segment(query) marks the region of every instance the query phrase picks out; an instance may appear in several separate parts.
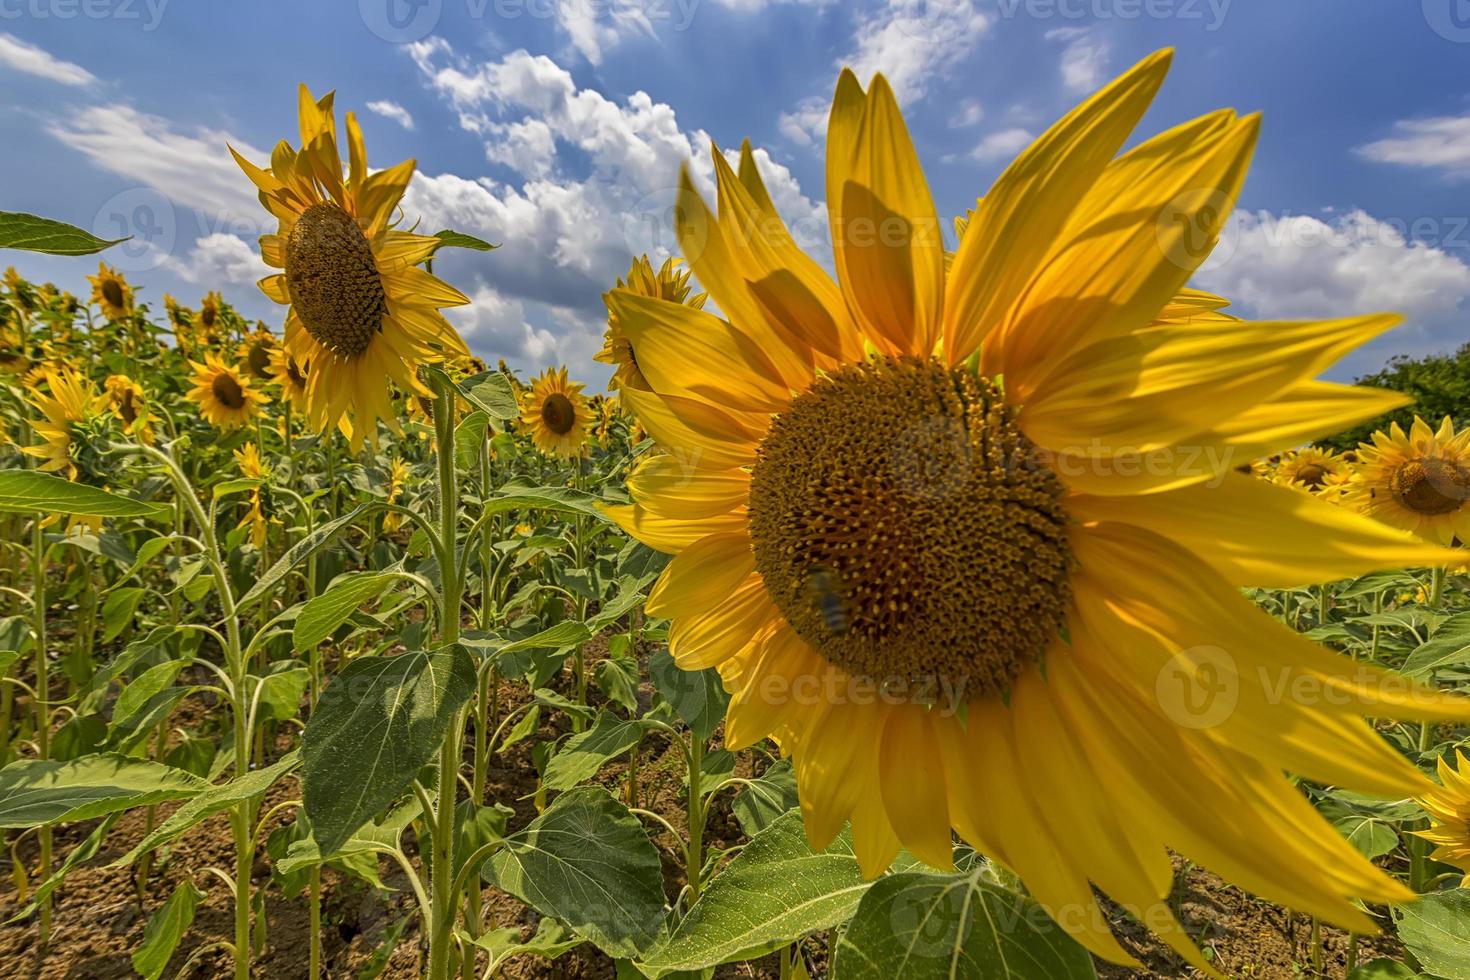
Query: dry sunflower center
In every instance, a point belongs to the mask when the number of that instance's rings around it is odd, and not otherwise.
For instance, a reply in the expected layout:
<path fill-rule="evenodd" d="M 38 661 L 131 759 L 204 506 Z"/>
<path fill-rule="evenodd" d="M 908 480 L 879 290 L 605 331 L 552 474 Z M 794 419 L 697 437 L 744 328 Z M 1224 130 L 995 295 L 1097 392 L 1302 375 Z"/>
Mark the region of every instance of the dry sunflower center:
<path fill-rule="evenodd" d="M 1042 464 L 993 385 L 969 372 L 911 358 L 879 358 L 841 369 L 819 380 L 776 418 L 759 449 L 749 495 L 749 524 L 756 562 L 770 595 L 797 633 L 833 665 L 879 683 L 889 678 L 937 678 L 973 697 L 1005 692 L 1024 666 L 1036 662 L 1061 628 L 1070 596 L 1066 511 L 1061 507 L 1062 483 Z"/>
<path fill-rule="evenodd" d="M 1389 489 L 1395 500 L 1405 507 L 1418 513 L 1428 515 L 1439 515 L 1453 512 L 1465 505 L 1470 498 L 1470 470 L 1447 460 L 1429 457 L 1409 461 L 1396 468 L 1389 477 Z"/>
<path fill-rule="evenodd" d="M 232 410 L 239 410 L 246 404 L 243 389 L 237 380 L 229 374 L 221 373 L 215 376 L 211 383 L 211 389 L 214 396 L 222 405 Z"/>
<path fill-rule="evenodd" d="M 571 431 L 575 423 L 575 409 L 569 398 L 561 393 L 552 393 L 544 399 L 541 406 L 541 418 L 548 428 L 557 435 L 565 435 Z"/>
<path fill-rule="evenodd" d="M 364 352 L 380 329 L 388 305 L 371 245 L 351 215 L 335 204 L 321 202 L 304 210 L 288 236 L 285 259 L 286 282 L 296 313 L 309 334 L 324 347 L 343 357 L 356 357 Z"/>

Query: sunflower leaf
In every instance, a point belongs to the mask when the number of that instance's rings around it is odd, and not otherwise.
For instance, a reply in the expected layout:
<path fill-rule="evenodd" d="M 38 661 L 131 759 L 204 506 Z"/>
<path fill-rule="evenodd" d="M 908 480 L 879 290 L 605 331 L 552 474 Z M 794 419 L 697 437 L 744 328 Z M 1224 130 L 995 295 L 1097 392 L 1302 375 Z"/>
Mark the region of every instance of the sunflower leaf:
<path fill-rule="evenodd" d="M 435 233 L 432 237 L 439 239 L 440 243 L 435 249 L 436 254 L 439 249 L 448 247 L 461 248 L 479 251 L 491 251 L 501 246 L 497 243 L 493 244 L 476 237 L 449 229 L 445 229 Z"/>
<path fill-rule="evenodd" d="M 33 470 L 0 470 L 0 512 L 33 514 L 42 513 L 97 517 L 128 517 L 165 518 L 171 513 L 168 507 L 123 497 L 101 489 Z"/>
<path fill-rule="evenodd" d="M 519 416 L 519 406 L 514 390 L 508 377 L 497 369 L 481 373 L 459 382 L 456 386 L 462 397 L 494 419 L 505 420 Z"/>
<path fill-rule="evenodd" d="M 161 764 L 113 753 L 87 755 L 70 761 L 30 760 L 16 762 L 0 770 L 0 827 L 19 828 L 85 820 L 144 805 L 192 797 L 207 789 L 210 784 L 193 774 Z"/>
<path fill-rule="evenodd" d="M 104 240 L 74 226 L 58 221 L 26 213 L 12 212 L 0 212 L 0 247 L 12 248 L 58 255 L 83 255 L 96 253 L 128 239 Z"/>
<path fill-rule="evenodd" d="M 1407 948 L 1429 973 L 1439 977 L 1452 978 L 1470 976 L 1470 889 L 1458 889 L 1421 896 L 1416 902 L 1395 909 L 1399 937 Z"/>

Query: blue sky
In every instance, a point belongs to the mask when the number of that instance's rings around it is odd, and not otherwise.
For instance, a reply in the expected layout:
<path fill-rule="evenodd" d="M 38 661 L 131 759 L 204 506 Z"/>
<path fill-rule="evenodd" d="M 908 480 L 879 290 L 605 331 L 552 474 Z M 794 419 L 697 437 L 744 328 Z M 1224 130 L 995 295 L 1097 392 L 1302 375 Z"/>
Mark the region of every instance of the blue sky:
<path fill-rule="evenodd" d="M 295 84 L 338 91 L 338 109 L 359 112 L 374 166 L 414 156 L 420 166 L 404 212 L 428 231 L 448 226 L 504 244 L 495 254 L 460 253 L 435 267 L 475 300 L 452 316 L 476 350 L 528 369 L 563 361 L 594 384 L 607 376 L 591 359 L 604 325 L 600 294 L 626 268 L 631 251 L 668 249 L 667 208 L 682 158 L 707 176 L 709 139 L 731 151 L 749 137 L 782 213 L 816 251 L 823 247 L 822 125 L 839 65 L 886 73 L 898 92 L 942 215 L 970 207 L 1019 148 L 1093 89 L 1159 46 L 1177 49 L 1169 81 L 1140 128 L 1140 137 L 1221 106 L 1265 113 L 1260 147 L 1229 233 L 1196 282 L 1234 298 L 1238 312 L 1257 318 L 1306 318 L 1390 309 L 1408 314 L 1408 324 L 1337 368 L 1337 377 L 1375 369 L 1389 353 L 1446 349 L 1470 339 L 1470 0 L 444 0 L 257 0 L 241 5 L 185 0 L 0 0 L 0 208 L 40 213 L 136 240 L 108 253 L 156 304 L 167 291 L 188 304 L 215 287 L 241 310 L 279 327 L 279 311 L 252 284 L 263 273 L 253 243 L 271 225 L 223 147 L 227 140 L 261 161 L 279 138 L 296 139 Z M 11 254 L 20 271 L 81 292 L 95 263 Z"/>

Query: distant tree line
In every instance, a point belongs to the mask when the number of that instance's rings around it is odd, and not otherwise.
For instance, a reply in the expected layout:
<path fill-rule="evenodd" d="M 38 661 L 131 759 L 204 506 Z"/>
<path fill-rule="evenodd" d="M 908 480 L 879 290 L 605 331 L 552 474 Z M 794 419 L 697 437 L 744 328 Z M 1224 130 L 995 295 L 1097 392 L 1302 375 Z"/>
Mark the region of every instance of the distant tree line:
<path fill-rule="evenodd" d="M 1357 379 L 1358 384 L 1403 392 L 1414 399 L 1414 404 L 1384 415 L 1322 442 L 1322 444 L 1340 450 L 1350 449 L 1369 439 L 1375 429 L 1385 429 L 1393 422 L 1397 422 L 1407 430 L 1416 413 L 1436 427 L 1446 415 L 1452 416 L 1458 426 L 1470 423 L 1470 342 L 1451 353 L 1433 354 L 1418 358 L 1401 355 L 1391 358 L 1381 371 Z"/>

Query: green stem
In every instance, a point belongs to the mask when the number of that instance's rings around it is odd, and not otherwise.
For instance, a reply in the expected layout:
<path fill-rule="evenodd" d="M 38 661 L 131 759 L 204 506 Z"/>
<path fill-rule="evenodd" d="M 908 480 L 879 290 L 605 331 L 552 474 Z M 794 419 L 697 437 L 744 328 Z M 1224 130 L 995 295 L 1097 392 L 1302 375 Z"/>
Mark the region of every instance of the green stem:
<path fill-rule="evenodd" d="M 33 628 L 35 643 L 34 655 L 35 675 L 35 706 L 36 743 L 40 759 L 49 759 L 50 745 L 49 668 L 47 655 L 46 606 L 46 549 L 41 521 L 38 517 L 32 525 Z M 42 826 L 38 832 L 39 854 L 39 878 L 43 881 L 50 876 L 52 855 L 52 834 L 50 826 Z M 39 944 L 44 947 L 49 939 L 52 907 L 49 897 L 41 903 L 39 914 Z"/>
<path fill-rule="evenodd" d="M 688 827 L 689 843 L 687 851 L 686 877 L 690 891 L 690 904 L 698 900 L 701 891 L 703 862 L 703 837 L 705 818 L 702 788 L 702 763 L 704 755 L 703 741 L 691 730 L 688 772 Z"/>
<path fill-rule="evenodd" d="M 316 980 L 320 977 L 321 961 L 321 868 L 319 864 L 311 867 L 309 881 L 309 971 L 308 976 L 309 980 Z"/>

